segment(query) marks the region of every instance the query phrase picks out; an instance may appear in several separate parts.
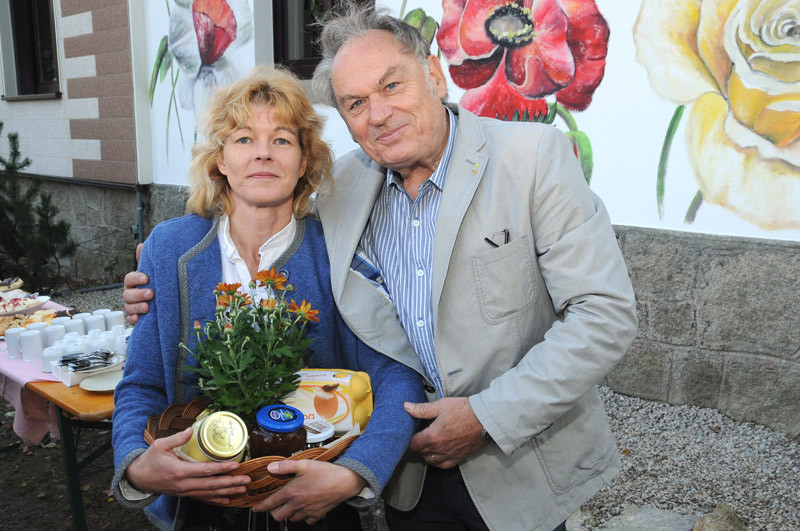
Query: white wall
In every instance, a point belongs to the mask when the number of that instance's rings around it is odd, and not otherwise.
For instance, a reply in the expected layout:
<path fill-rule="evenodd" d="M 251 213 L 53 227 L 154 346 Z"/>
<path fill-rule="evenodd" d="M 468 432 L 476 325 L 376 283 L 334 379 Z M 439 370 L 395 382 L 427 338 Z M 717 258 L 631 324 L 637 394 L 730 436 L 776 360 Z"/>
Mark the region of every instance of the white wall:
<path fill-rule="evenodd" d="M 0 153 L 5 157 L 8 153 L 7 133 L 18 132 L 22 155 L 30 158 L 33 164 L 24 171 L 31 173 L 63 177 L 73 177 L 73 158 L 95 160 L 100 160 L 100 140 L 70 139 L 69 119 L 86 119 L 99 118 L 97 98 L 70 100 L 67 88 L 67 79 L 95 76 L 94 56 L 64 59 L 63 38 L 92 33 L 92 21 L 90 12 L 65 17 L 61 16 L 60 1 L 55 1 L 54 6 L 54 16 L 56 23 L 56 40 L 58 44 L 58 64 L 61 99 L 17 101 L 0 101 L 0 121 L 5 122 L 0 138 Z M 0 88 L 5 93 L 4 87 Z"/>
<path fill-rule="evenodd" d="M 800 230 L 762 230 L 723 208 L 706 203 L 702 205 L 693 224 L 684 223 L 685 213 L 698 189 L 684 143 L 684 127 L 687 111 L 673 142 L 666 179 L 663 219 L 659 219 L 656 200 L 656 171 L 666 130 L 676 106 L 655 94 L 650 85 L 644 68 L 636 62 L 632 30 L 641 2 L 637 0 L 597 0 L 597 4 L 611 30 L 605 75 L 587 111 L 573 113 L 580 128 L 590 137 L 594 155 L 594 170 L 591 187 L 605 202 L 614 223 L 676 230 L 777 239 L 800 240 Z M 153 153 L 152 168 L 153 182 L 161 184 L 186 184 L 186 172 L 193 135 L 193 117 L 183 109 L 179 110 L 184 134 L 184 142 L 180 143 L 173 118 L 171 122 L 169 146 L 165 142 L 163 126 L 168 102 L 161 86 L 151 109 Z M 163 2 L 148 2 L 146 65 L 151 65 L 157 43 L 169 29 Z M 317 105 L 318 110 L 328 117 L 326 136 L 338 157 L 356 147 L 341 119 L 333 109 Z M 442 16 L 442 4 L 438 1 L 406 0 L 405 13 L 419 6 L 438 21 Z M 398 13 L 404 0 L 380 0 L 379 3 Z M 255 53 L 239 58 L 242 73 L 255 62 Z M 456 103 L 464 92 L 450 82 L 450 100 Z M 264 38 L 271 24 L 259 20 L 255 34 Z M 135 91 L 148 90 L 137 82 Z M 557 118 L 556 127 L 567 130 Z M 264 0 L 254 0 L 257 8 Z"/>

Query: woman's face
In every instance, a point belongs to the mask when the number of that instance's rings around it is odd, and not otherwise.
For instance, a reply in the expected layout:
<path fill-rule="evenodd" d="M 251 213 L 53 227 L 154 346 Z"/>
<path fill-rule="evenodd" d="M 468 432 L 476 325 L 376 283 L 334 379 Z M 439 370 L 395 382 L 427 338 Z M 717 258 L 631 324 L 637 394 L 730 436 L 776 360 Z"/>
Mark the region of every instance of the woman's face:
<path fill-rule="evenodd" d="M 302 153 L 297 135 L 289 128 L 277 122 L 273 110 L 265 105 L 250 105 L 250 120 L 230 135 L 226 141 L 217 163 L 221 173 L 226 176 L 230 187 L 230 196 L 233 209 L 245 207 L 272 208 L 277 209 L 282 213 L 292 214 L 293 193 L 298 181 L 305 173 L 307 162 Z"/>

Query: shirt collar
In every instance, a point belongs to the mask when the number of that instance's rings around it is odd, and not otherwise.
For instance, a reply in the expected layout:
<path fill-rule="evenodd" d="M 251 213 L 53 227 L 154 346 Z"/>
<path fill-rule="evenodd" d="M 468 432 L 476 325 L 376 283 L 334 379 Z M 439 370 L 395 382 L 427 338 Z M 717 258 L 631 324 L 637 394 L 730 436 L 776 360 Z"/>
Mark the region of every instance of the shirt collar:
<path fill-rule="evenodd" d="M 436 186 L 439 190 L 443 190 L 447 172 L 454 145 L 458 120 L 457 116 L 448 107 L 444 106 L 448 114 L 449 124 L 449 130 L 447 143 L 442 158 L 433 173 L 427 180 Z M 386 183 L 387 192 L 392 185 L 402 189 L 402 179 L 400 175 L 387 168 Z M 386 199 L 388 200 L 388 194 Z"/>
<path fill-rule="evenodd" d="M 288 225 L 282 229 L 266 241 L 259 249 L 259 254 L 262 255 L 269 250 L 282 247 L 287 248 L 294 238 L 297 224 L 293 213 Z M 229 216 L 223 214 L 220 217 L 218 233 L 221 237 L 221 243 L 224 256 L 231 262 L 242 259 L 230 234 L 230 227 Z"/>

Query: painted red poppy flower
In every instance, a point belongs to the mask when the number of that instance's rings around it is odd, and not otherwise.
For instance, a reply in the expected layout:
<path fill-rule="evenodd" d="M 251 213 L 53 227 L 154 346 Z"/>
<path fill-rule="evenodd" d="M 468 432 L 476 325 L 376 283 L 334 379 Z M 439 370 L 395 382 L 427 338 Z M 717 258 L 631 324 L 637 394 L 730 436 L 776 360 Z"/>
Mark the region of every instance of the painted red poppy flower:
<path fill-rule="evenodd" d="M 192 7 L 192 16 L 202 64 L 211 65 L 217 62 L 225 51 L 236 38 L 237 30 L 237 24 L 233 11 L 226 0 L 194 0 Z"/>
<path fill-rule="evenodd" d="M 583 110 L 589 105 L 593 94 L 603 77 L 608 43 L 609 28 L 593 0 L 443 0 L 444 13 L 437 41 L 448 62 L 451 77 L 458 86 L 467 89 L 461 102 L 464 107 L 483 116 L 510 118 L 516 109 L 522 114 L 526 109 L 531 116 L 547 112 L 544 96 L 555 94 L 556 100 L 571 110 Z"/>

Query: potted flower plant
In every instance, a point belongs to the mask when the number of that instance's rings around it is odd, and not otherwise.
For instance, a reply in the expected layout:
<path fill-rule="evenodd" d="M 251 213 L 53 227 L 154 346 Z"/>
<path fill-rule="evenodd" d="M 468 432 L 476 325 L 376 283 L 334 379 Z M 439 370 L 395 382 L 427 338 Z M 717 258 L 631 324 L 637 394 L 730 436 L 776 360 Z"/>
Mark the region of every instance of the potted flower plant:
<path fill-rule="evenodd" d="M 285 396 L 297 388 L 303 358 L 311 341 L 306 335 L 308 322 L 318 321 L 317 312 L 304 300 L 298 304 L 292 298 L 287 302 L 287 294 L 295 290 L 284 275 L 272 269 L 257 272 L 250 284 L 250 288 L 265 287 L 268 296 L 256 301 L 239 291 L 240 284 L 219 284 L 214 291 L 216 302 L 215 318 L 203 324 L 196 320 L 194 327 L 197 343 L 191 352 L 197 360 L 198 367 L 187 367 L 188 371 L 197 372 L 199 393 L 210 401 L 212 409 L 235 413 L 251 426 L 256 423 L 256 414 L 261 407 L 278 403 Z"/>

